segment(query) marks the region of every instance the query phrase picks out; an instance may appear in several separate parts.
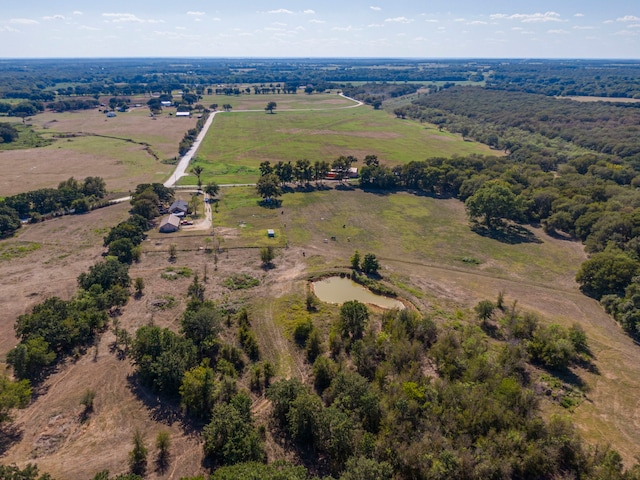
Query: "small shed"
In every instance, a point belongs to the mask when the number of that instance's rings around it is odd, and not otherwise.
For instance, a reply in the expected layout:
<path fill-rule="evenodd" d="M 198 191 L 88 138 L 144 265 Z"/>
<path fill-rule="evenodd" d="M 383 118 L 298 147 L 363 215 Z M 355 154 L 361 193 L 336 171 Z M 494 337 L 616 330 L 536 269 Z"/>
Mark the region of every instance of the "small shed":
<path fill-rule="evenodd" d="M 273 229 L 269 229 L 268 228 L 267 233 L 268 238 L 275 238 L 275 231 Z"/>
<path fill-rule="evenodd" d="M 170 107 L 172 106 L 172 102 L 170 101 L 161 101 L 161 106 L 166 107 Z"/>
<path fill-rule="evenodd" d="M 184 200 L 180 199 L 178 199 L 173 202 L 169 208 L 169 212 L 173 214 L 181 213 L 184 214 L 188 213 L 188 202 Z"/>
<path fill-rule="evenodd" d="M 189 117 L 191 116 L 191 112 L 185 111 L 186 112 L 179 111 L 174 115 L 177 117 Z"/>
<path fill-rule="evenodd" d="M 175 215 L 170 214 L 161 221 L 159 229 L 160 233 L 170 233 L 175 232 L 179 229 L 180 223 L 180 218 Z"/>

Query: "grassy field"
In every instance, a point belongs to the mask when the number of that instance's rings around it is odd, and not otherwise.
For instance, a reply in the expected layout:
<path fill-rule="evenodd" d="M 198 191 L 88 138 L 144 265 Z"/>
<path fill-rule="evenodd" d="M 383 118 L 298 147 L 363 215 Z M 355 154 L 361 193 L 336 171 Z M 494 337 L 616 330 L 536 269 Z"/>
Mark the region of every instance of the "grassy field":
<path fill-rule="evenodd" d="M 497 153 L 486 146 L 472 142 L 462 142 L 459 136 L 439 131 L 434 127 L 407 120 L 401 120 L 383 111 L 376 111 L 368 107 L 321 111 L 278 111 L 273 115 L 262 112 L 250 113 L 224 113 L 217 115 L 198 153 L 198 162 L 204 169 L 203 182 L 213 178 L 218 184 L 239 183 L 254 183 L 259 175 L 258 165 L 262 162 L 294 161 L 305 158 L 313 162 L 317 160 L 331 161 L 341 155 L 353 155 L 361 159 L 368 154 L 376 154 L 384 163 L 395 164 L 439 156 L 466 155 L 474 153 L 492 155 Z"/>
<path fill-rule="evenodd" d="M 0 165 L 4 167 L 4 173 L 0 181 L 0 193 L 5 196 L 45 187 L 55 188 L 59 182 L 72 176 L 81 179 L 87 176 L 99 176 L 105 179 L 108 190 L 126 192 L 140 183 L 152 181 L 162 182 L 167 179 L 174 166 L 167 163 L 177 155 L 178 145 L 186 131 L 195 126 L 196 118 L 176 118 L 165 114 L 151 118 L 147 107 L 141 107 L 108 119 L 96 110 L 59 113 L 47 112 L 31 117 L 30 122 L 35 132 L 53 143 L 45 147 L 0 151 Z"/>

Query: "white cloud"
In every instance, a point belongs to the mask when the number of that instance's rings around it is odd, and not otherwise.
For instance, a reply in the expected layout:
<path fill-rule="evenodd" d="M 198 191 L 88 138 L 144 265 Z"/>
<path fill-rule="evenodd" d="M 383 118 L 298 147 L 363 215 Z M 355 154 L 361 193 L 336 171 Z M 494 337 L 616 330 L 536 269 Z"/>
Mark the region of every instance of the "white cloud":
<path fill-rule="evenodd" d="M 314 15 L 316 12 L 312 9 L 307 9 L 302 12 L 305 14 L 310 15 Z"/>
<path fill-rule="evenodd" d="M 102 16 L 110 20 L 106 20 L 115 23 L 127 22 L 144 23 L 146 20 L 141 19 L 135 15 L 130 13 L 103 13 Z"/>
<path fill-rule="evenodd" d="M 273 14 L 293 14 L 294 12 L 290 10 L 282 8 L 274 10 L 271 10 L 266 13 Z"/>
<path fill-rule="evenodd" d="M 578 17 L 583 17 L 586 16 L 582 13 L 577 13 L 573 16 Z"/>
<path fill-rule="evenodd" d="M 378 28 L 383 27 L 386 25 L 382 24 L 370 24 L 366 26 L 369 28 Z"/>
<path fill-rule="evenodd" d="M 8 26 L 0 26 L 0 32 L 18 32 L 20 31 L 16 29 Z"/>
<path fill-rule="evenodd" d="M 552 34 L 568 34 L 569 32 L 565 30 L 561 29 L 556 29 L 552 30 L 548 30 L 547 33 Z"/>
<path fill-rule="evenodd" d="M 612 20 L 606 20 L 602 23 L 606 24 L 610 24 L 615 22 Z"/>
<path fill-rule="evenodd" d="M 326 23 L 325 21 L 317 19 L 311 19 L 313 20 L 309 20 L 309 23 L 319 24 L 323 24 Z"/>
<path fill-rule="evenodd" d="M 79 11 L 73 11 L 73 15 L 78 16 L 82 16 L 83 14 L 83 12 Z"/>
<path fill-rule="evenodd" d="M 185 14 L 192 16 L 203 16 L 207 14 L 205 12 L 197 11 L 187 11 L 187 13 Z"/>
<path fill-rule="evenodd" d="M 286 23 L 278 22 L 273 22 L 272 25 L 277 26 L 287 26 L 287 24 Z"/>
<path fill-rule="evenodd" d="M 381 7 L 377 6 L 370 6 L 370 9 L 374 11 L 381 11 L 382 9 Z"/>
<path fill-rule="evenodd" d="M 619 18 L 617 18 L 617 21 L 625 22 L 636 21 L 640 21 L 640 17 L 638 17 L 634 15 L 626 15 L 626 16 Z"/>
<path fill-rule="evenodd" d="M 621 36 L 637 36 L 638 34 L 638 32 L 634 32 L 627 30 L 623 30 L 621 31 L 615 32 L 614 35 Z"/>
<path fill-rule="evenodd" d="M 433 19 L 425 19 L 425 22 L 428 23 L 439 23 L 439 20 Z"/>
<path fill-rule="evenodd" d="M 494 20 L 502 19 L 513 20 L 518 20 L 524 23 L 558 22 L 562 21 L 559 14 L 552 11 L 543 13 L 525 14 L 514 14 L 510 15 L 504 14 L 493 14 L 489 17 Z"/>
<path fill-rule="evenodd" d="M 598 27 L 590 26 L 574 26 L 573 29 L 578 30 L 593 30 L 598 29 Z"/>
<path fill-rule="evenodd" d="M 464 22 L 467 20 L 464 18 L 458 18 L 454 19 L 454 22 Z"/>
<path fill-rule="evenodd" d="M 346 27 L 333 27 L 332 30 L 337 31 L 343 31 L 348 32 L 361 30 L 357 28 L 356 28 L 351 25 L 350 25 Z"/>
<path fill-rule="evenodd" d="M 627 28 L 640 28 L 640 24 L 629 24 L 631 25 L 627 25 Z"/>
<path fill-rule="evenodd" d="M 390 18 L 385 19 L 385 22 L 400 23 L 407 24 L 413 22 L 413 19 L 409 19 L 403 16 L 398 17 Z"/>
<path fill-rule="evenodd" d="M 468 22 L 467 25 L 487 25 L 488 23 L 484 21 L 470 21 L 472 22 Z"/>
<path fill-rule="evenodd" d="M 221 18 L 217 17 L 215 17 L 211 19 L 212 21 L 216 22 L 220 22 L 221 20 Z"/>
<path fill-rule="evenodd" d="M 47 21 L 54 20 L 66 20 L 66 17 L 63 15 L 58 14 L 51 16 L 47 16 L 43 17 L 43 20 Z"/>
<path fill-rule="evenodd" d="M 90 26 L 82 25 L 78 28 L 81 30 L 90 31 L 98 31 L 102 29 L 94 27 Z"/>
<path fill-rule="evenodd" d="M 13 24 L 26 25 L 35 25 L 40 23 L 37 20 L 25 18 L 12 18 L 14 19 L 10 19 L 9 23 Z"/>

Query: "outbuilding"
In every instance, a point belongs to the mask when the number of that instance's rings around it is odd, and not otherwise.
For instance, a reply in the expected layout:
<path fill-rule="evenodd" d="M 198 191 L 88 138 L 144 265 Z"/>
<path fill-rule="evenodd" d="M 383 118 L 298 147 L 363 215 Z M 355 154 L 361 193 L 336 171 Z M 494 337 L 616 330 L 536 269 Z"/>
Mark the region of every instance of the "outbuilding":
<path fill-rule="evenodd" d="M 162 233 L 170 233 L 178 231 L 180 224 L 180 219 L 177 215 L 170 214 L 163 219 L 160 224 L 159 231 Z"/>
<path fill-rule="evenodd" d="M 267 232 L 268 238 L 275 238 L 275 231 L 272 229 L 268 229 Z"/>
<path fill-rule="evenodd" d="M 174 115 L 177 117 L 189 117 L 191 116 L 191 112 L 185 111 L 186 112 L 179 111 Z"/>

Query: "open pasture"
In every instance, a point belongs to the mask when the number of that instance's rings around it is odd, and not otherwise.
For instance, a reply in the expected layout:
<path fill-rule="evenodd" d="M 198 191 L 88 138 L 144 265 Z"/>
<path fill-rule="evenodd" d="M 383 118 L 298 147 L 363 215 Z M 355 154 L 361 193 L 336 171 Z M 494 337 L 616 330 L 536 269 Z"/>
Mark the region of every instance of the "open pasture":
<path fill-rule="evenodd" d="M 231 105 L 233 110 L 263 110 L 267 103 L 273 101 L 277 103 L 277 111 L 297 109 L 333 109 L 355 105 L 355 101 L 329 93 L 308 95 L 300 92 L 296 94 L 260 94 L 256 95 L 252 93 L 248 95 L 204 95 L 200 103 L 207 107 L 213 104 L 218 104 L 218 108 L 222 110 L 222 105 L 227 104 Z"/>
<path fill-rule="evenodd" d="M 173 159 L 177 154 L 177 146 L 187 130 L 195 126 L 196 118 L 176 118 L 165 113 L 151 118 L 147 107 L 138 107 L 110 119 L 96 110 L 58 113 L 46 112 L 32 117 L 30 121 L 36 131 L 46 138 L 54 140 L 52 144 L 45 147 L 0 152 L 0 164 L 4 171 L 0 184 L 0 196 L 11 195 L 40 188 L 56 188 L 59 182 L 73 176 L 79 180 L 87 176 L 99 176 L 104 178 L 110 191 L 128 191 L 140 183 L 154 181 L 165 181 L 174 167 L 162 160 Z"/>
<path fill-rule="evenodd" d="M 259 175 L 260 162 L 294 161 L 306 158 L 312 162 L 322 160 L 330 162 L 341 155 L 353 155 L 362 160 L 367 154 L 374 154 L 383 162 L 392 165 L 431 157 L 476 154 L 495 155 L 496 151 L 478 143 L 462 141 L 461 136 L 439 131 L 435 127 L 397 118 L 383 111 L 378 111 L 366 107 L 321 111 L 277 111 L 272 115 L 264 112 L 246 113 L 222 113 L 217 115 L 198 153 L 198 162 L 204 168 L 203 181 L 211 179 L 220 184 L 239 183 L 254 183 Z"/>

